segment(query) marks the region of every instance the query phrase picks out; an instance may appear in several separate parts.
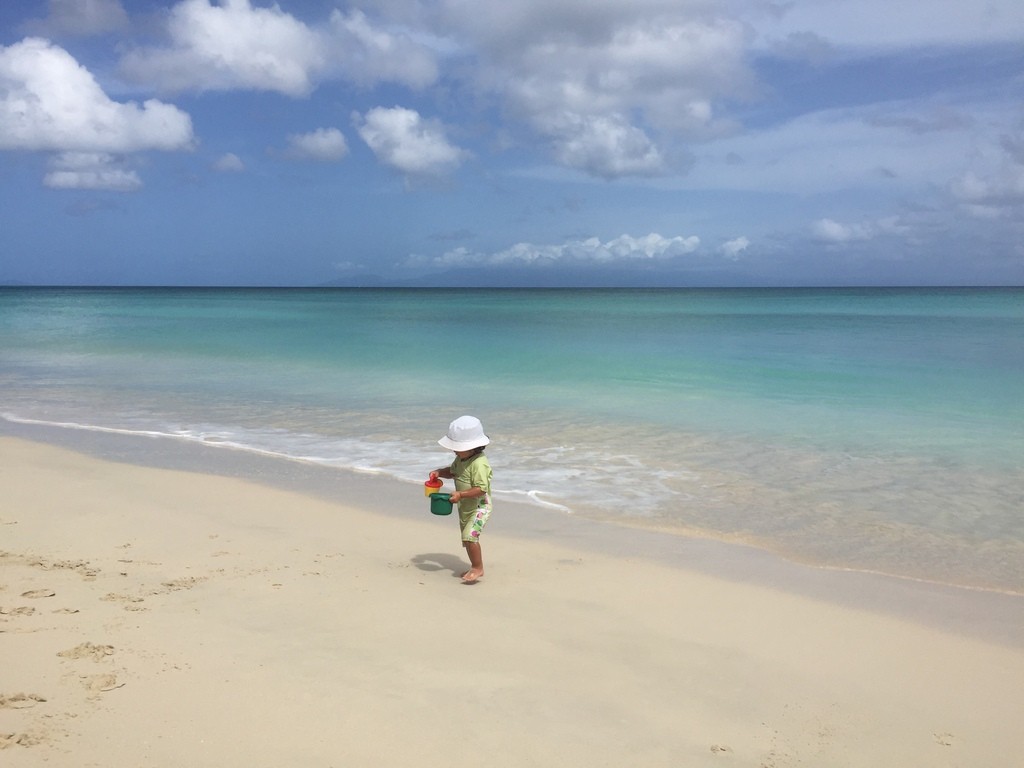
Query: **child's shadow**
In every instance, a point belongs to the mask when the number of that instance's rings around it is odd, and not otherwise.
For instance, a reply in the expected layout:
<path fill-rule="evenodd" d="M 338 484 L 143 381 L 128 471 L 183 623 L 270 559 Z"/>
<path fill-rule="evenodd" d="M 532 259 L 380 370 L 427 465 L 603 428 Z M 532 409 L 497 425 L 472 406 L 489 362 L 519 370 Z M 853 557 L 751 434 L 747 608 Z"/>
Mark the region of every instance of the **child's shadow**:
<path fill-rule="evenodd" d="M 450 554 L 438 553 L 419 554 L 411 558 L 411 562 L 419 569 L 423 571 L 433 571 L 450 570 L 453 576 L 460 577 L 464 573 L 467 568 L 466 564 L 458 557 Z"/>

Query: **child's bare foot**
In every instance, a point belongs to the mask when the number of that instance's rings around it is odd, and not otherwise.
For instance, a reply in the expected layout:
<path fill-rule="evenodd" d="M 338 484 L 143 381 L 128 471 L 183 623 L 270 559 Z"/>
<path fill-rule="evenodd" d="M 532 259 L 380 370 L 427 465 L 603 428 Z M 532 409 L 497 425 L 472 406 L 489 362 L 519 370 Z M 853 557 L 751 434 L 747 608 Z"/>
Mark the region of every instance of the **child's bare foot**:
<path fill-rule="evenodd" d="M 480 579 L 483 577 L 484 573 L 482 569 L 476 569 L 472 568 L 463 574 L 462 575 L 462 582 L 468 584 L 476 583 Z"/>

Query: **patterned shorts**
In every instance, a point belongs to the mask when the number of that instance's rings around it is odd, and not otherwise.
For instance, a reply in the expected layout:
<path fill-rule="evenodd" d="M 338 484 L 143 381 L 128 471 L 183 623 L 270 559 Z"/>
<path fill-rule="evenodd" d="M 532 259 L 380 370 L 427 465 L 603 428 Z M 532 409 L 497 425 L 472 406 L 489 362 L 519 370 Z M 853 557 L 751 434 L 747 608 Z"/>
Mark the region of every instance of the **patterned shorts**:
<path fill-rule="evenodd" d="M 477 542 L 491 514 L 491 508 L 489 504 L 484 504 L 465 514 L 460 513 L 460 522 L 462 529 L 462 542 Z"/>

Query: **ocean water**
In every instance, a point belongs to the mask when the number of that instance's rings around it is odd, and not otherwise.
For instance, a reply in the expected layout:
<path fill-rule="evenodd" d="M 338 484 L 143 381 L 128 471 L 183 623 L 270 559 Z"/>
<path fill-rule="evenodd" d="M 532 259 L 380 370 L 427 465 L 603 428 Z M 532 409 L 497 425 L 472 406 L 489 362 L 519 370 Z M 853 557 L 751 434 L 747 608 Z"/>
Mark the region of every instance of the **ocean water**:
<path fill-rule="evenodd" d="M 542 505 L 553 515 L 579 515 L 641 526 L 748 543 L 809 563 L 1024 594 L 1024 289 L 653 290 L 93 289 L 6 288 L 0 290 L 0 424 L 57 425 L 198 442 L 384 475 L 415 485 L 451 456 L 436 444 L 450 420 L 466 412 L 481 417 L 490 436 L 497 497 Z"/>

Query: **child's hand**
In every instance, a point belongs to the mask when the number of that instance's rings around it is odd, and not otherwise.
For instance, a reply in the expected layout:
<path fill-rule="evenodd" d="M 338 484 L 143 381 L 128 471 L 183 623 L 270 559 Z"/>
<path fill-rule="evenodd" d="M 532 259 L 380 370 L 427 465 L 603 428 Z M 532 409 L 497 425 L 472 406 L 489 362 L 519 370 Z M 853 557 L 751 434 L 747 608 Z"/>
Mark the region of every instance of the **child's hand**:
<path fill-rule="evenodd" d="M 439 476 L 437 472 L 432 470 L 429 474 L 429 479 L 432 481 L 437 480 Z"/>
<path fill-rule="evenodd" d="M 462 497 L 462 494 L 457 491 L 450 495 L 449 499 L 453 504 L 458 502 Z"/>

